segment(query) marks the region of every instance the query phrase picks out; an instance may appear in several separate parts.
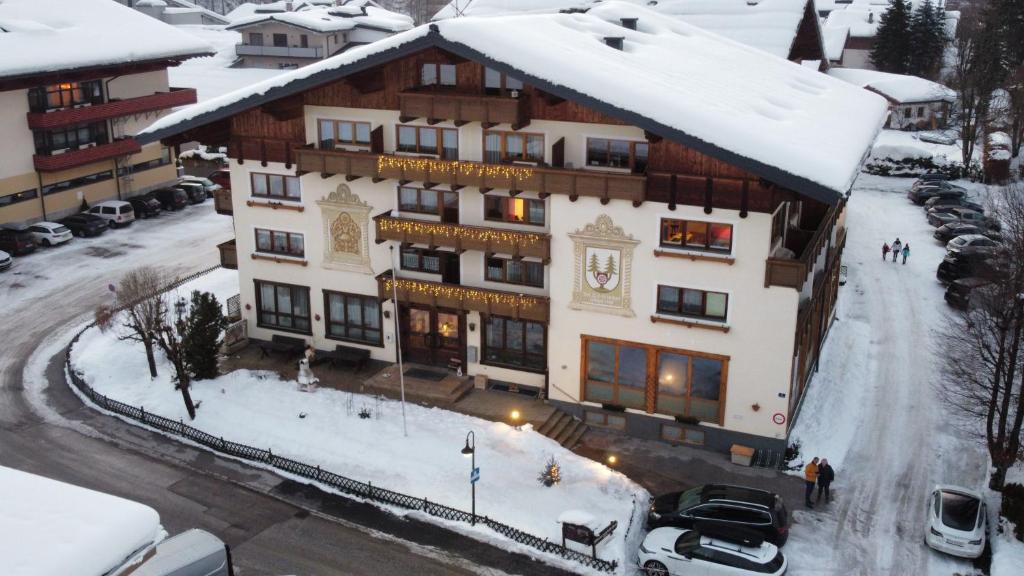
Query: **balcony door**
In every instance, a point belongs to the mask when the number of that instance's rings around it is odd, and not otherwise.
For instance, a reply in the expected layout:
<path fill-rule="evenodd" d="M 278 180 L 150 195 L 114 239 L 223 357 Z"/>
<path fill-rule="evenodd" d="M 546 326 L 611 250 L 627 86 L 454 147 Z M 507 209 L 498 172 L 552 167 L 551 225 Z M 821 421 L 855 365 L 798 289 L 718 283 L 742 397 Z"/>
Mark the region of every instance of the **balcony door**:
<path fill-rule="evenodd" d="M 435 366 L 449 366 L 455 364 L 454 360 L 463 361 L 465 346 L 465 337 L 464 314 L 453 310 L 433 309 L 414 306 L 402 306 L 400 313 L 402 335 L 401 342 L 403 357 L 405 361 Z"/>

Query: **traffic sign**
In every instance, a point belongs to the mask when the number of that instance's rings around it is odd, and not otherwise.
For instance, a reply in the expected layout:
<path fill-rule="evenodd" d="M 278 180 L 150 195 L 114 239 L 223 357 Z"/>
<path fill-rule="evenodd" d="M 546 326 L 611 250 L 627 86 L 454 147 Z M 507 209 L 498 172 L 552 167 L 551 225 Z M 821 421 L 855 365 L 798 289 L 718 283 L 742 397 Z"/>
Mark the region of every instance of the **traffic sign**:
<path fill-rule="evenodd" d="M 471 484 L 474 484 L 478 482 L 480 478 L 480 469 L 481 468 L 477 467 L 472 469 L 470 479 Z"/>

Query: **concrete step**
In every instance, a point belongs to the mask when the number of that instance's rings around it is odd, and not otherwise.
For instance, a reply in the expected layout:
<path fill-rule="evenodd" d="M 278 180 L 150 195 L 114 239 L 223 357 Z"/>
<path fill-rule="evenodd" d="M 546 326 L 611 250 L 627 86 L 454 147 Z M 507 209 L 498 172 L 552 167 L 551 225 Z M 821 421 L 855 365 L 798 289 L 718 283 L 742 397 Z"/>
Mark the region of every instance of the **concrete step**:
<path fill-rule="evenodd" d="M 558 425 L 551 430 L 545 435 L 557 441 L 560 435 L 567 429 L 573 427 L 575 420 L 567 414 L 562 413 L 564 417 L 560 419 Z"/>
<path fill-rule="evenodd" d="M 555 409 L 548 418 L 537 430 L 540 433 L 547 436 L 549 431 L 554 428 L 557 424 L 566 414 L 559 410 Z"/>
<path fill-rule="evenodd" d="M 474 384 L 472 379 L 466 378 L 459 386 L 452 390 L 448 396 L 448 402 L 452 404 L 456 403 L 468 394 L 474 389 Z"/>
<path fill-rule="evenodd" d="M 558 442 L 565 447 L 570 447 L 569 440 L 579 432 L 581 428 L 585 429 L 585 424 L 573 418 L 572 424 L 564 429 L 555 439 Z M 582 436 L 582 432 L 578 435 Z"/>
<path fill-rule="evenodd" d="M 579 443 L 583 436 L 589 429 L 587 425 L 579 421 L 573 432 L 565 441 L 560 443 L 565 447 L 571 449 Z"/>

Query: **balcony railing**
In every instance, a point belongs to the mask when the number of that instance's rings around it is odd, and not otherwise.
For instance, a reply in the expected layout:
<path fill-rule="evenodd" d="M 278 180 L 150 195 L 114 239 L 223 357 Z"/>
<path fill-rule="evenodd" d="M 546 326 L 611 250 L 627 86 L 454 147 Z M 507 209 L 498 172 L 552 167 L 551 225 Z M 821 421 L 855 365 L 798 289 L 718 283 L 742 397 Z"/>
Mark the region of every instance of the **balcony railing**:
<path fill-rule="evenodd" d="M 404 91 L 399 94 L 400 116 L 407 118 L 446 119 L 460 124 L 475 121 L 490 124 L 508 123 L 519 129 L 529 123 L 529 101 L 524 95 L 517 98 L 479 94 L 463 94 L 441 90 L 420 89 Z"/>
<path fill-rule="evenodd" d="M 539 258 L 546 262 L 550 260 L 550 235 L 487 227 L 425 221 L 393 216 L 388 212 L 374 217 L 376 228 L 376 241 L 380 243 L 387 240 L 452 248 L 456 250 L 478 250 L 487 253 L 509 254 L 515 257 L 528 257 Z"/>
<path fill-rule="evenodd" d="M 173 88 L 168 92 L 160 92 L 145 96 L 109 101 L 105 103 L 51 111 L 52 112 L 31 112 L 27 114 L 29 129 L 50 129 L 77 124 L 100 121 L 118 117 L 171 108 L 196 103 L 197 97 L 195 89 L 189 88 Z"/>
<path fill-rule="evenodd" d="M 236 44 L 236 54 L 239 56 L 259 56 L 282 57 L 305 58 L 323 58 L 323 51 L 322 47 L 305 47 L 267 46 L 243 44 Z"/>
<path fill-rule="evenodd" d="M 576 197 L 596 197 L 605 202 L 612 199 L 629 200 L 638 205 L 645 200 L 646 179 L 643 175 L 575 169 L 521 165 L 489 164 L 478 162 L 437 160 L 432 158 L 412 157 L 337 150 L 323 150 L 305 147 L 294 150 L 298 171 L 326 174 L 343 174 L 353 178 L 364 177 L 444 184 L 477 187 L 484 190 L 497 189 L 538 192 L 545 195 L 560 194 Z"/>
<path fill-rule="evenodd" d="M 790 287 L 801 291 L 820 253 L 825 247 L 835 223 L 838 212 L 838 207 L 831 207 L 812 234 L 797 258 L 793 259 L 770 257 L 766 259 L 765 282 L 765 287 L 773 286 Z"/>
<path fill-rule="evenodd" d="M 219 244 L 218 248 L 220 255 L 220 260 L 222 268 L 237 270 L 238 266 L 236 240 L 232 238 L 232 240 Z"/>
<path fill-rule="evenodd" d="M 379 296 L 380 300 L 391 300 L 396 292 L 399 302 L 446 308 L 463 311 L 472 311 L 546 323 L 549 321 L 550 298 L 460 285 L 400 278 L 395 281 L 391 270 L 377 276 Z"/>
<path fill-rule="evenodd" d="M 213 192 L 214 201 L 215 212 L 222 215 L 233 215 L 233 208 L 232 203 L 231 190 L 222 188 Z"/>
<path fill-rule="evenodd" d="M 36 169 L 41 172 L 52 172 L 64 170 L 124 155 L 132 154 L 141 151 L 141 145 L 132 138 L 124 138 L 107 144 L 103 144 L 72 150 L 57 154 L 49 155 L 33 155 L 33 162 Z"/>

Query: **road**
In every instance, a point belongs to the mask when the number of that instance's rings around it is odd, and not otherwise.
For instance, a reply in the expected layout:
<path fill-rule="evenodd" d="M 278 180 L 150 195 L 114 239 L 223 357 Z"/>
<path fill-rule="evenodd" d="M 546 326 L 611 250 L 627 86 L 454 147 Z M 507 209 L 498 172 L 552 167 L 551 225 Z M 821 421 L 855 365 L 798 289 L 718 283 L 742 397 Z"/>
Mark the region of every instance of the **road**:
<path fill-rule="evenodd" d="M 157 509 L 165 528 L 172 534 L 194 526 L 209 530 L 231 544 L 239 576 L 287 574 L 307 575 L 474 574 L 502 575 L 507 573 L 560 574 L 564 572 L 429 525 L 392 516 L 373 507 L 324 494 L 271 474 L 183 445 L 85 407 L 64 382 L 61 354 L 75 328 L 88 320 L 93 309 L 112 298 L 107 287 L 125 271 L 140 264 L 157 265 L 173 275 L 182 275 L 217 264 L 216 244 L 232 237 L 231 218 L 215 215 L 209 202 L 91 239 L 81 239 L 16 260 L 10 272 L 0 275 L 2 348 L 0 366 L 0 464 L 136 500 Z"/>

